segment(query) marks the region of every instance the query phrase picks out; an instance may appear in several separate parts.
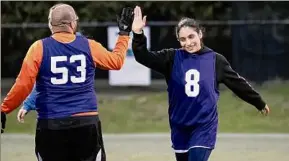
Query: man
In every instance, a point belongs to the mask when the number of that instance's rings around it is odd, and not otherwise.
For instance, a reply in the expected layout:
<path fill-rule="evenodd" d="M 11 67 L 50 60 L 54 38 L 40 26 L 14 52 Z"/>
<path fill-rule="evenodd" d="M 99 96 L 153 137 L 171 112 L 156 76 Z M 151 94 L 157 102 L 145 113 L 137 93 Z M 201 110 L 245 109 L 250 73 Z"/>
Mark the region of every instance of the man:
<path fill-rule="evenodd" d="M 202 28 L 194 19 L 188 18 L 181 19 L 176 27 L 176 31 L 177 39 L 180 43 L 181 49 L 165 49 L 158 51 L 148 51 L 147 46 L 147 41 L 143 31 L 146 21 L 146 17 L 142 15 L 141 9 L 137 6 L 134 11 L 134 19 L 132 29 L 134 33 L 132 45 L 136 61 L 164 75 L 168 86 L 169 107 L 168 112 L 171 131 L 171 138 L 177 161 L 207 161 L 212 151 L 215 147 L 216 138 L 217 134 L 218 122 L 217 104 L 219 97 L 219 84 L 223 83 L 238 96 L 245 101 L 256 107 L 259 111 L 265 115 L 269 114 L 269 108 L 260 95 L 251 87 L 249 83 L 236 72 L 231 67 L 227 60 L 221 55 L 215 52 L 211 49 L 203 45 L 203 33 Z"/>
<path fill-rule="evenodd" d="M 36 155 L 39 161 L 86 161 L 105 160 L 105 155 L 98 159 L 97 156 L 103 147 L 101 140 L 102 136 L 98 122 L 99 122 L 97 101 L 94 89 L 94 79 L 96 67 L 107 70 L 118 70 L 122 67 L 128 47 L 129 37 L 133 15 L 132 8 L 124 8 L 121 15 L 118 19 L 119 35 L 116 45 L 112 52 L 107 51 L 99 42 L 75 35 L 77 28 L 78 18 L 72 6 L 65 4 L 58 4 L 50 8 L 48 23 L 52 36 L 36 41 L 29 49 L 23 62 L 21 70 L 17 78 L 15 83 L 4 100 L 1 106 L 1 115 L 8 114 L 18 107 L 28 95 L 31 91 L 35 82 L 37 93 L 35 105 L 38 114 L 35 141 L 36 146 L 35 149 Z"/>
<path fill-rule="evenodd" d="M 24 122 L 24 118 L 26 114 L 27 114 L 32 110 L 36 110 L 35 104 L 36 98 L 38 92 L 36 91 L 36 87 L 34 84 L 32 91 L 28 96 L 23 103 L 23 105 L 19 110 L 17 116 L 17 120 L 22 123 Z M 79 36 L 82 34 L 78 32 L 77 31 L 75 35 Z"/>

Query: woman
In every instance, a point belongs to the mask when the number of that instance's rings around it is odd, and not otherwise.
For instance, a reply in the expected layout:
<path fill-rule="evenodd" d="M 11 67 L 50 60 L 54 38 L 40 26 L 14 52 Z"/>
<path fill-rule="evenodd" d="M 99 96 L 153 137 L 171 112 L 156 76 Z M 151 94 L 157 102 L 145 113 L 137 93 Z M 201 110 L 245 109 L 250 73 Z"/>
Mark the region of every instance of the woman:
<path fill-rule="evenodd" d="M 269 108 L 258 93 L 251 87 L 247 81 L 231 68 L 229 63 L 226 58 L 207 47 L 203 45 L 203 31 L 199 24 L 194 19 L 188 18 L 182 18 L 176 27 L 176 35 L 181 47 L 180 49 L 165 49 L 158 51 L 148 51 L 146 42 L 146 38 L 142 31 L 146 21 L 146 16 L 142 17 L 141 9 L 137 6 L 134 10 L 134 19 L 132 27 L 134 34 L 132 46 L 136 61 L 143 65 L 164 75 L 168 86 L 167 90 L 169 99 L 169 120 L 171 131 L 171 136 L 172 146 L 175 152 L 177 161 L 207 161 L 211 153 L 215 146 L 217 133 L 218 123 L 217 103 L 219 96 L 218 86 L 222 82 L 238 96 L 245 101 L 256 107 L 259 111 L 265 115 L 269 114 Z"/>

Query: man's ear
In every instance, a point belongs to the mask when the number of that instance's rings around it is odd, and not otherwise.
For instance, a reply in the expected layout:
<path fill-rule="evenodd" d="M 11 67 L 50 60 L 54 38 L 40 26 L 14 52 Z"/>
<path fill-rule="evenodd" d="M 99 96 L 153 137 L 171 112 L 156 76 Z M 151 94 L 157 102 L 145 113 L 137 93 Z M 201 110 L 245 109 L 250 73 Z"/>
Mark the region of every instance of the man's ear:
<path fill-rule="evenodd" d="M 52 27 L 51 22 L 48 22 L 48 25 L 51 32 L 52 32 Z"/>
<path fill-rule="evenodd" d="M 72 21 L 70 24 L 70 26 L 73 32 L 75 32 L 77 28 L 77 22 L 76 21 Z"/>

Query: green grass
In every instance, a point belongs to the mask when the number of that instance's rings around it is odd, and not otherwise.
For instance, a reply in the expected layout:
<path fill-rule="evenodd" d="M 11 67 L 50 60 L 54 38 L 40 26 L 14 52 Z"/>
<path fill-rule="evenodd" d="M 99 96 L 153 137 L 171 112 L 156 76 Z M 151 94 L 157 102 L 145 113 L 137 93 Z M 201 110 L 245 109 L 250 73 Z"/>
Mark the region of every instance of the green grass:
<path fill-rule="evenodd" d="M 221 91 L 221 95 L 218 108 L 219 114 L 219 132 L 258 133 L 289 133 L 289 82 L 281 82 L 276 81 L 268 83 L 256 88 L 264 98 L 271 108 L 271 114 L 266 117 L 260 115 L 254 107 L 234 96 L 232 92 L 226 89 Z M 167 93 L 164 91 L 160 92 L 153 92 L 149 93 L 137 92 L 133 95 L 123 96 L 99 96 L 100 116 L 103 127 L 103 132 L 108 133 L 126 133 L 149 132 L 169 132 L 167 108 Z M 25 123 L 18 123 L 16 120 L 17 109 L 13 113 L 8 116 L 7 127 L 7 132 L 34 133 L 36 121 L 36 116 L 35 112 L 32 112 L 27 115 L 25 119 Z"/>

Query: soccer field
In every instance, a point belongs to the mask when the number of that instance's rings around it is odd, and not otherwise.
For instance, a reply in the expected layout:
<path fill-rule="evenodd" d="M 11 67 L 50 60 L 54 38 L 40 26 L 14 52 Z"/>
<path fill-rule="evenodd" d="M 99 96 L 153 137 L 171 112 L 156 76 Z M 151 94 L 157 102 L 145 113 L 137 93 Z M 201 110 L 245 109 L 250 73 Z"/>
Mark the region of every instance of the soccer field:
<path fill-rule="evenodd" d="M 285 161 L 289 160 L 289 134 L 219 134 L 216 148 L 213 152 L 210 161 Z M 104 135 L 104 139 L 105 143 L 108 161 L 175 161 L 172 149 L 170 147 L 170 139 L 168 134 L 118 134 L 114 135 L 110 134 L 108 135 Z M 36 157 L 34 155 L 34 140 L 33 135 L 17 134 L 5 134 L 1 136 L 1 161 L 36 161 Z"/>

